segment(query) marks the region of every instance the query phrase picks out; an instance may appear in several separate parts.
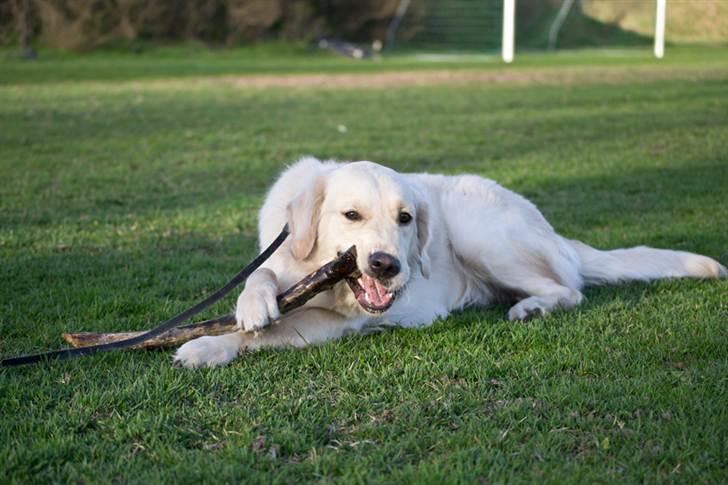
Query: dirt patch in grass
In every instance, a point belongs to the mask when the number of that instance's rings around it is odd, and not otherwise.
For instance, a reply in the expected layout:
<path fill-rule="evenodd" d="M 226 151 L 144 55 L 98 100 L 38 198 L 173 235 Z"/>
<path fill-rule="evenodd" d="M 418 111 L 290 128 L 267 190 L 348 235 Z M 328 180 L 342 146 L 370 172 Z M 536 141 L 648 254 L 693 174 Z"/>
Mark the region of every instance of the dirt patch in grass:
<path fill-rule="evenodd" d="M 466 70 L 410 71 L 351 74 L 254 75 L 233 77 L 225 76 L 214 81 L 241 87 L 293 87 L 357 89 L 368 88 L 439 85 L 490 84 L 556 84 L 601 83 L 615 84 L 679 79 L 684 80 L 692 80 L 719 79 L 728 77 L 728 69 L 718 68 L 667 68 L 659 67 L 635 68 L 623 68 L 531 69 L 523 69 L 482 71 Z"/>

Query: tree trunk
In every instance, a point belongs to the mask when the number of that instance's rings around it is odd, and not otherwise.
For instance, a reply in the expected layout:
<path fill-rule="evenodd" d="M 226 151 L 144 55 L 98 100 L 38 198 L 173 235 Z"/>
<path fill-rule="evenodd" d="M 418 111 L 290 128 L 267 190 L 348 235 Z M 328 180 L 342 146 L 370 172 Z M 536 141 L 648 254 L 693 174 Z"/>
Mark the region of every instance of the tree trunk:
<path fill-rule="evenodd" d="M 38 56 L 32 46 L 32 31 L 31 8 L 31 0 L 13 0 L 12 5 L 15 14 L 16 26 L 18 37 L 21 57 L 24 59 L 34 59 Z"/>

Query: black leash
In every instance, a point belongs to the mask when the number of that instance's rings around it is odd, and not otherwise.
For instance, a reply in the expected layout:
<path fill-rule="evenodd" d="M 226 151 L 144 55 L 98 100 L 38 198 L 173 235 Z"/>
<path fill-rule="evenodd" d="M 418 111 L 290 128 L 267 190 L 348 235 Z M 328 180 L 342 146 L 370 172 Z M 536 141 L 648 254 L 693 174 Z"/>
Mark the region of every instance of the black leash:
<path fill-rule="evenodd" d="M 85 347 L 54 351 L 38 354 L 28 355 L 4 359 L 0 363 L 0 367 L 10 367 L 36 363 L 47 360 L 66 359 L 127 348 L 138 344 L 165 332 L 177 326 L 217 302 L 237 286 L 244 281 L 270 257 L 280 246 L 289 234 L 287 224 L 274 241 L 250 263 L 243 268 L 222 287 L 205 299 L 154 328 L 144 334 L 121 341 Z"/>

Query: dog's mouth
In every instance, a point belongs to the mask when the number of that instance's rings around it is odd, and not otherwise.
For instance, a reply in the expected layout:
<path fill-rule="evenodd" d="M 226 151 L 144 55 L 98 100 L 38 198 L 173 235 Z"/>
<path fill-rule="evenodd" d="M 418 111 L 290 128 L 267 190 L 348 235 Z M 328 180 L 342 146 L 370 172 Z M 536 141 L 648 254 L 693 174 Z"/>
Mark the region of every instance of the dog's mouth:
<path fill-rule="evenodd" d="M 371 313 L 381 313 L 389 309 L 393 304 L 398 292 L 388 289 L 378 280 L 360 272 L 360 275 L 347 277 L 346 280 L 356 299 L 362 308 Z"/>

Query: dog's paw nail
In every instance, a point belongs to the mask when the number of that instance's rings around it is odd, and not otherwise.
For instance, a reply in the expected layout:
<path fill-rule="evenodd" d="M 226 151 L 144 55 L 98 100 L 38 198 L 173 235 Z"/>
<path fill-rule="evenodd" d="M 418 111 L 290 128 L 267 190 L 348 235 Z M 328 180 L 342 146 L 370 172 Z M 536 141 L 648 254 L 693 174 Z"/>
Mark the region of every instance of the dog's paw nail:
<path fill-rule="evenodd" d="M 529 321 L 534 319 L 541 318 L 545 316 L 545 312 L 541 307 L 537 308 L 527 309 L 523 318 L 521 319 L 524 321 Z"/>

